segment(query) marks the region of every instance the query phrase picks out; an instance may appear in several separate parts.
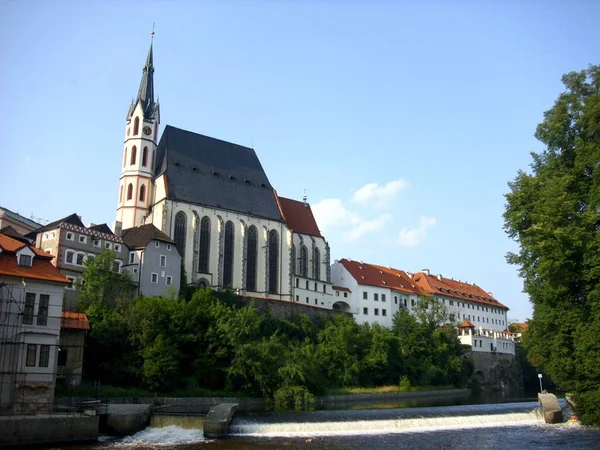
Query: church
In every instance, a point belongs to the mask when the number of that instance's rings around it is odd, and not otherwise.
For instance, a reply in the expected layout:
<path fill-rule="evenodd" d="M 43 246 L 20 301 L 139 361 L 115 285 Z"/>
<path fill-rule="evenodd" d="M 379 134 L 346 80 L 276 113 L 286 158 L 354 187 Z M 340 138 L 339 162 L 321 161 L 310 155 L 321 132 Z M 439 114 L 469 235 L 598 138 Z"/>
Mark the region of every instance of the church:
<path fill-rule="evenodd" d="M 232 289 L 243 296 L 301 303 L 324 309 L 346 309 L 347 305 L 334 299 L 330 270 L 330 247 L 321 233 L 308 203 L 278 196 L 253 149 L 167 125 L 160 134 L 160 105 L 155 99 L 153 75 L 153 48 L 151 44 L 147 55 L 137 96 L 130 106 L 127 113 L 115 228 L 116 233 L 151 223 L 174 240 L 181 255 L 188 283 L 197 286 Z"/>

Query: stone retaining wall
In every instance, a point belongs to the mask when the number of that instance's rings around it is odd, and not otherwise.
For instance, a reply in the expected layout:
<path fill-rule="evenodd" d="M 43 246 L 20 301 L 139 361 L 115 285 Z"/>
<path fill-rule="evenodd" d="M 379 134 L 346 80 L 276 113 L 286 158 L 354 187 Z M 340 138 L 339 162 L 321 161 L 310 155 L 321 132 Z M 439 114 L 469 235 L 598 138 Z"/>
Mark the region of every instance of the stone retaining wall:
<path fill-rule="evenodd" d="M 12 446 L 28 446 L 40 444 L 52 444 L 70 442 L 84 442 L 97 440 L 98 432 L 98 416 L 53 414 L 51 415 L 13 416 L 0 416 L 0 448 Z"/>

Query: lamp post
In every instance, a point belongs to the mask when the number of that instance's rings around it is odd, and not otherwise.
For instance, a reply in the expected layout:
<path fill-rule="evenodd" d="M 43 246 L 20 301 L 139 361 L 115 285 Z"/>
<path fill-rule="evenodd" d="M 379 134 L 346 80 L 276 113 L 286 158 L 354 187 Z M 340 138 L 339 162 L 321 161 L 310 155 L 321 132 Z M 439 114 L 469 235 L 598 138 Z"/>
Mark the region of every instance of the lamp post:
<path fill-rule="evenodd" d="M 544 392 L 543 391 L 542 382 L 542 374 L 540 373 L 538 373 L 538 375 L 540 386 L 540 393 Z"/>

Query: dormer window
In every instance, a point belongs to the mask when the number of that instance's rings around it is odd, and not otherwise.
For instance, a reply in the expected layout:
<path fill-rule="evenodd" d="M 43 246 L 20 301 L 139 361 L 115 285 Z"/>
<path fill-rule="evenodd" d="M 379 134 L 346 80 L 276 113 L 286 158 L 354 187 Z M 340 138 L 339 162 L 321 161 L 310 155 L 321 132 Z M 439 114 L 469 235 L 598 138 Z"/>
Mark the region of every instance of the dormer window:
<path fill-rule="evenodd" d="M 19 254 L 21 255 L 18 255 L 18 265 L 20 266 L 27 267 L 31 267 L 32 265 L 32 256 L 23 254 Z"/>

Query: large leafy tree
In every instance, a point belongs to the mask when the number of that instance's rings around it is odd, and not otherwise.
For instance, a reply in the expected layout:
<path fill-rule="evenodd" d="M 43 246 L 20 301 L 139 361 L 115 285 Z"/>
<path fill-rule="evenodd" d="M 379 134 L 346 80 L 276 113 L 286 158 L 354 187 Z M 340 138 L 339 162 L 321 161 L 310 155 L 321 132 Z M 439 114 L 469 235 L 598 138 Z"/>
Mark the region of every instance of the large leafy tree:
<path fill-rule="evenodd" d="M 559 387 L 572 392 L 580 399 L 582 420 L 600 425 L 600 255 L 600 66 L 590 66 L 587 70 L 565 74 L 562 80 L 566 88 L 538 126 L 535 135 L 546 147 L 542 153 L 533 153 L 530 173 L 521 171 L 511 183 L 504 216 L 506 233 L 520 244 L 520 251 L 507 256 L 509 262 L 519 266 L 525 290 L 534 306 L 533 316 L 523 340 L 530 362 L 550 374 Z"/>

